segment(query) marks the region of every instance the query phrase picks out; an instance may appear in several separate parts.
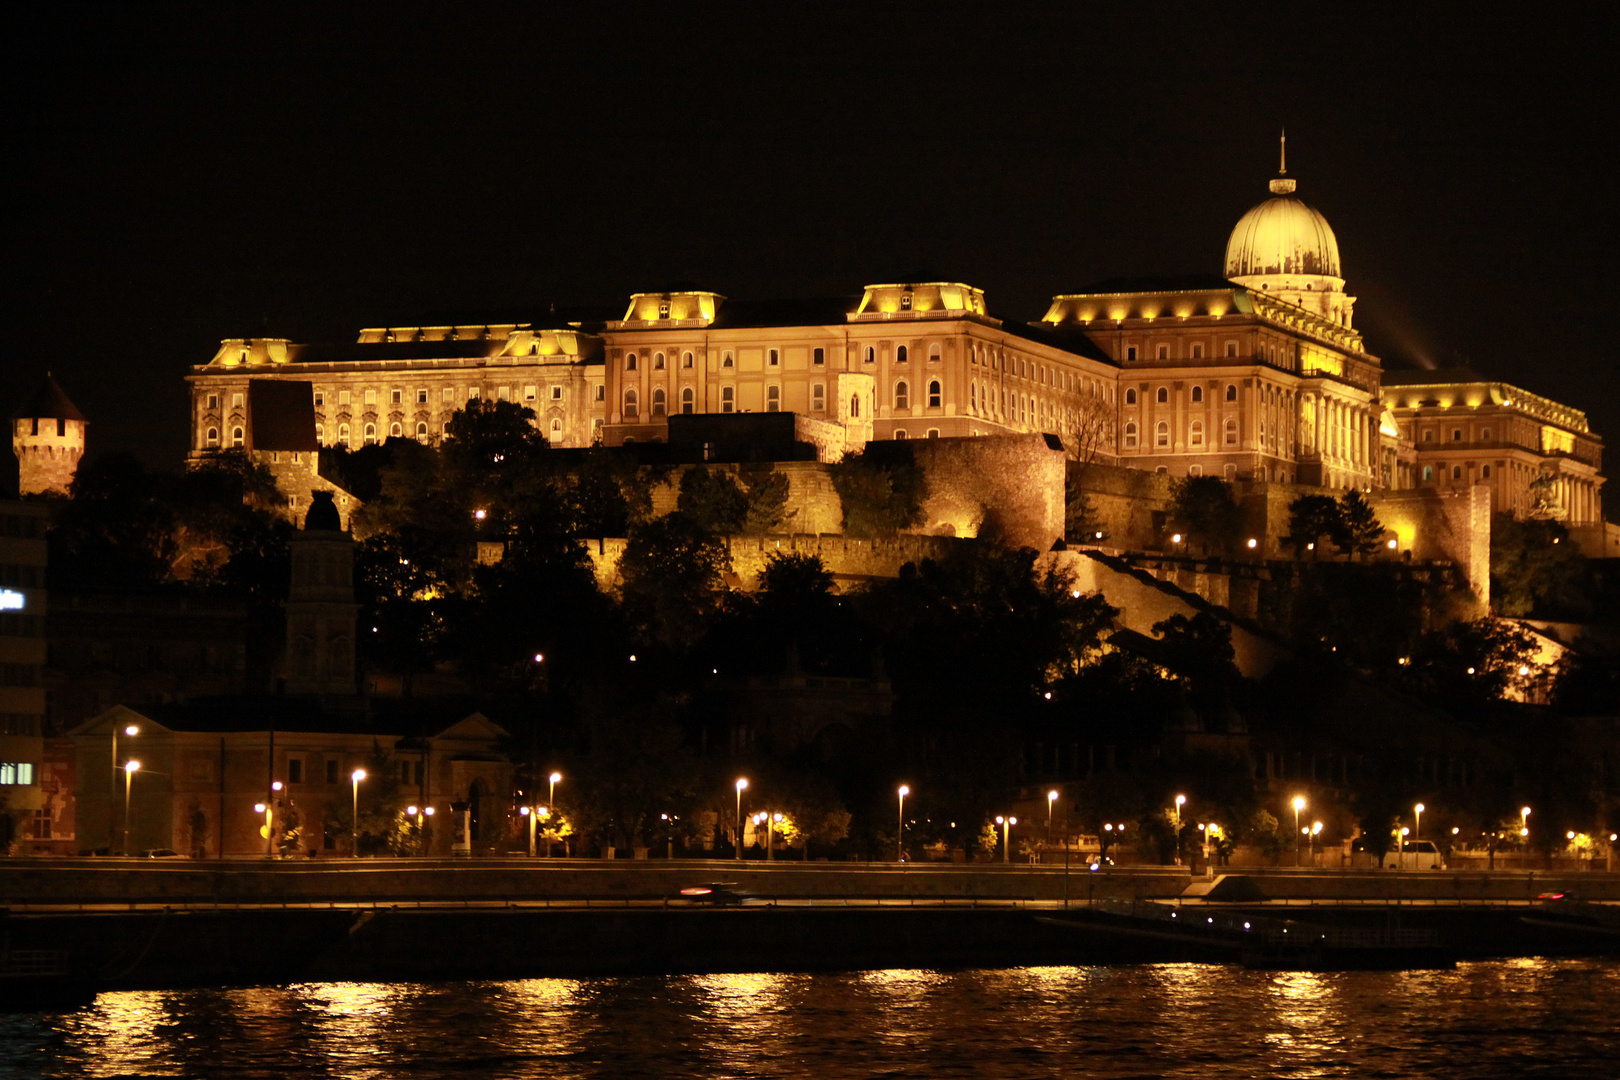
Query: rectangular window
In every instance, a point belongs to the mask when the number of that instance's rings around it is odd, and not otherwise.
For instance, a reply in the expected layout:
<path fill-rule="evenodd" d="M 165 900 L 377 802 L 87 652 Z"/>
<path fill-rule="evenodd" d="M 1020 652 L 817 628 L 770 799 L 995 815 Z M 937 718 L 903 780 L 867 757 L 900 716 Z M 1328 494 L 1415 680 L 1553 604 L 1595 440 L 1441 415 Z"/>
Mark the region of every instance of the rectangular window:
<path fill-rule="evenodd" d="M 780 355 L 778 349 L 770 349 L 769 354 L 768 365 L 772 367 L 780 366 Z"/>
<path fill-rule="evenodd" d="M 338 775 L 339 763 L 333 759 L 329 759 L 325 761 L 325 783 L 329 785 L 335 785 L 338 781 Z"/>
<path fill-rule="evenodd" d="M 393 389 L 390 393 L 390 404 L 399 405 L 403 403 L 403 392 L 399 389 Z"/>
<path fill-rule="evenodd" d="M 375 405 L 377 402 L 377 391 L 374 389 L 367 389 L 364 393 L 364 403 L 367 405 Z"/>
<path fill-rule="evenodd" d="M 303 758 L 289 758 L 287 764 L 287 770 L 288 782 L 292 784 L 303 784 Z"/>
<path fill-rule="evenodd" d="M 416 400 L 417 404 L 427 404 L 429 401 L 429 391 L 425 388 L 418 388 L 416 395 Z"/>
<path fill-rule="evenodd" d="M 0 762 L 0 785 L 17 785 L 24 786 L 33 784 L 34 774 L 34 764 L 25 762 L 18 763 L 8 762 Z"/>
<path fill-rule="evenodd" d="M 453 401 L 454 391 L 452 387 L 445 387 L 442 391 L 442 401 L 445 403 L 449 403 Z"/>
<path fill-rule="evenodd" d="M 818 347 L 813 350 L 813 363 L 816 365 L 824 365 L 825 361 L 825 348 Z"/>
<path fill-rule="evenodd" d="M 598 385 L 595 389 L 595 400 L 599 402 L 605 401 L 605 385 Z"/>
<path fill-rule="evenodd" d="M 346 389 L 339 391 L 338 402 L 339 406 L 345 406 L 351 404 L 351 392 Z"/>
<path fill-rule="evenodd" d="M 510 386 L 502 386 L 498 388 L 497 398 L 503 401 L 510 400 Z"/>
<path fill-rule="evenodd" d="M 217 411 L 219 407 L 219 399 L 218 395 L 208 395 L 207 400 L 207 408 L 211 411 Z"/>
<path fill-rule="evenodd" d="M 524 399 L 527 401 L 533 401 L 537 399 L 537 385 L 529 384 L 524 386 Z"/>
<path fill-rule="evenodd" d="M 550 387 L 550 399 L 553 401 L 559 401 L 563 400 L 563 388 L 559 385 L 554 385 Z"/>
<path fill-rule="evenodd" d="M 316 391 L 314 394 L 314 403 L 317 408 L 323 407 L 325 403 L 325 395 L 323 391 Z"/>
<path fill-rule="evenodd" d="M 1133 362 L 1137 360 L 1137 348 L 1134 346 L 1129 346 L 1126 351 L 1126 360 L 1129 362 Z"/>

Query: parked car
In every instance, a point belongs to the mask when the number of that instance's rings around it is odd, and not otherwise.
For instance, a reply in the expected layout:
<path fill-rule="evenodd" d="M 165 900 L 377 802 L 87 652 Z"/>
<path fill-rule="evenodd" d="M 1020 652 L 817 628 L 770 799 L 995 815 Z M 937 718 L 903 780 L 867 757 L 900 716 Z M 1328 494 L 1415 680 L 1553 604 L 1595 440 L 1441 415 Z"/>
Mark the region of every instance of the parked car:
<path fill-rule="evenodd" d="M 737 883 L 708 883 L 682 888 L 678 893 L 679 898 L 695 904 L 707 904 L 715 906 L 741 905 L 748 898 L 747 894 L 737 891 Z"/>
<path fill-rule="evenodd" d="M 139 853 L 139 857 L 146 858 L 183 858 L 184 856 L 179 852 L 175 850 L 167 848 L 144 849 Z"/>

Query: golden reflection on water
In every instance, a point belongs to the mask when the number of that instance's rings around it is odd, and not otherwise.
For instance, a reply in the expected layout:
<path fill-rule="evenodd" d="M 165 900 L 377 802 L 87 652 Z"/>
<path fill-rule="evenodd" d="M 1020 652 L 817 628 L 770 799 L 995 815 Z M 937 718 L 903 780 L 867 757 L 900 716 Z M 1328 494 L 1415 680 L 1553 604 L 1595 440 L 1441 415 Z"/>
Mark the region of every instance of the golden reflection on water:
<path fill-rule="evenodd" d="M 504 984 L 511 1001 L 524 1008 L 549 1011 L 566 1007 L 573 1001 L 581 986 L 577 980 L 559 979 L 524 979 Z"/>
<path fill-rule="evenodd" d="M 165 1004 L 166 993 L 153 991 L 105 993 L 98 995 L 94 1012 L 86 1034 L 98 1046 L 98 1057 L 130 1063 L 152 1057 L 158 1047 L 152 1036 L 162 1028 L 168 1014 Z"/>

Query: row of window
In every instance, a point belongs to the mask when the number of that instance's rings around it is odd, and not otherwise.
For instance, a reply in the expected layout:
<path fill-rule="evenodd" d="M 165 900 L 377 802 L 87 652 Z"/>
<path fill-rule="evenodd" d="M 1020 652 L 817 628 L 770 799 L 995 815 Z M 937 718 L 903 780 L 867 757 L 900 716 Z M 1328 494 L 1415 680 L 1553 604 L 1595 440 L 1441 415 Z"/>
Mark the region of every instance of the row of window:
<path fill-rule="evenodd" d="M 1434 442 L 1436 433 L 1435 429 L 1425 429 L 1422 435 L 1422 441 L 1426 443 Z M 1453 428 L 1451 434 L 1451 441 L 1459 442 L 1464 440 L 1464 430 L 1460 428 Z M 1480 430 L 1479 441 L 1492 441 L 1492 429 L 1487 427 Z"/>
<path fill-rule="evenodd" d="M 668 415 L 668 399 L 664 387 L 651 390 L 649 414 L 653 419 Z M 627 420 L 640 416 L 640 392 L 635 388 L 627 388 L 624 392 L 623 416 Z M 811 386 L 810 411 L 817 413 L 826 411 L 826 389 L 824 384 L 816 383 Z M 766 387 L 765 408 L 767 412 L 781 411 L 781 385 L 771 384 Z M 695 391 L 691 386 L 680 390 L 680 413 L 689 416 L 695 412 Z M 721 388 L 720 409 L 722 413 L 736 412 L 735 387 L 727 385 Z M 554 425 L 560 428 L 560 421 L 553 421 Z M 899 393 L 904 394 L 904 382 Z M 930 384 L 937 389 L 939 383 Z"/>
<path fill-rule="evenodd" d="M 20 418 L 17 422 L 17 433 L 21 436 L 38 436 L 42 434 L 41 427 L 42 418 L 34 417 L 32 418 Z M 64 418 L 54 418 L 54 434 L 58 437 L 65 437 L 67 433 L 66 426 L 68 421 Z M 48 436 L 52 433 L 50 429 L 53 423 L 53 418 L 43 418 L 46 429 L 43 433 Z"/>
<path fill-rule="evenodd" d="M 17 736 L 40 736 L 43 724 L 43 717 L 33 713 L 0 713 L 0 735 Z"/>
<path fill-rule="evenodd" d="M 48 527 L 47 519 L 41 516 L 18 514 L 0 514 L 0 535 L 10 538 L 43 539 Z"/>
<path fill-rule="evenodd" d="M 1422 469 L 1422 479 L 1427 482 L 1435 479 L 1437 467 L 1442 475 L 1446 468 L 1443 464 L 1439 466 L 1425 465 Z M 1464 473 L 1464 469 L 1462 465 L 1451 465 L 1450 470 L 1451 480 L 1462 480 Z M 1480 467 L 1480 479 L 1490 479 L 1492 475 L 1492 465 L 1486 464 Z"/>
<path fill-rule="evenodd" d="M 669 365 L 669 359 L 663 351 L 651 353 L 651 370 L 666 370 Z M 766 367 L 779 369 L 782 359 L 781 349 L 771 348 L 766 351 Z M 639 369 L 640 358 L 638 353 L 630 352 L 625 355 L 624 371 L 635 371 Z M 826 350 L 822 347 L 814 347 L 811 351 L 811 361 L 814 366 L 824 366 L 826 362 Z M 680 354 L 680 369 L 687 370 L 695 368 L 695 354 L 689 350 Z M 928 347 L 927 360 L 932 363 L 939 363 L 942 358 L 941 345 L 932 342 Z M 910 347 L 902 344 L 895 348 L 895 363 L 908 363 L 910 358 Z M 721 354 L 721 369 L 731 369 L 735 367 L 735 354 L 729 350 Z M 874 364 L 877 359 L 876 346 L 867 345 L 863 351 L 863 363 Z"/>
<path fill-rule="evenodd" d="M 27 762 L 0 762 L 0 785 L 11 786 L 25 786 L 34 784 L 35 764 Z"/>
<path fill-rule="evenodd" d="M 1189 345 L 1189 359 L 1206 359 L 1204 343 L 1194 342 Z M 1155 346 L 1155 360 L 1170 360 L 1170 345 L 1161 343 Z M 1224 345 L 1224 354 L 1226 358 L 1236 358 L 1238 354 L 1238 341 L 1227 341 Z M 1126 346 L 1126 362 L 1134 362 L 1140 359 L 1138 346 Z"/>
<path fill-rule="evenodd" d="M 1226 446 L 1237 446 L 1239 430 L 1237 418 L 1228 418 L 1222 426 L 1222 444 Z M 1126 449 L 1137 449 L 1141 443 L 1140 433 L 1137 423 L 1133 421 L 1125 424 L 1123 430 L 1123 444 Z M 1205 445 L 1205 429 L 1202 421 L 1193 421 L 1188 428 L 1188 446 L 1201 447 Z M 1158 448 L 1170 447 L 1170 424 L 1161 421 L 1154 428 L 1153 445 Z"/>
<path fill-rule="evenodd" d="M 1190 397 L 1191 403 L 1201 403 L 1205 402 L 1204 387 L 1200 385 L 1195 385 L 1191 388 Z M 1237 388 L 1235 384 L 1229 384 L 1225 387 L 1224 396 L 1224 402 L 1234 402 L 1238 400 Z M 1156 391 L 1155 400 L 1157 404 L 1167 404 L 1169 400 L 1169 388 L 1161 386 Z M 1126 389 L 1125 405 L 1133 406 L 1138 404 L 1138 394 L 1136 389 Z"/>
<path fill-rule="evenodd" d="M 16 588 L 43 588 L 45 571 L 44 567 L 32 565 L 7 563 L 0 565 L 0 585 Z"/>

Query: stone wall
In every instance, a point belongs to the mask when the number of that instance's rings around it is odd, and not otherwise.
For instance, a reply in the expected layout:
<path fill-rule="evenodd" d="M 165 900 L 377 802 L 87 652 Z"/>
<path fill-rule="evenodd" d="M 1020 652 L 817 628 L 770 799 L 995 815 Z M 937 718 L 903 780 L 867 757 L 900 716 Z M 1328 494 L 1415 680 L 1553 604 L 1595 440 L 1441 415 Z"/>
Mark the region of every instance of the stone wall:
<path fill-rule="evenodd" d="M 1105 535 L 1100 542 L 1119 549 L 1156 549 L 1160 543 L 1159 523 L 1169 510 L 1172 499 L 1170 476 L 1096 463 L 1076 468 L 1079 488 L 1089 501 L 1092 510 L 1091 521 Z"/>
<path fill-rule="evenodd" d="M 842 533 L 842 503 L 833 487 L 829 467 L 821 462 L 799 461 L 771 463 L 766 469 L 787 475 L 789 486 L 783 531 L 797 533 Z M 680 466 L 672 470 L 651 488 L 652 516 L 660 517 L 677 510 L 681 480 L 688 470 L 698 468 L 728 472 L 743 485 L 759 471 L 759 466 L 729 464 Z"/>
<path fill-rule="evenodd" d="M 58 421 L 47 417 L 38 421 L 38 434 L 33 433 L 34 421 L 25 417 L 14 420 L 13 448 L 19 462 L 19 494 L 27 495 L 49 492 L 67 495 L 85 448 L 86 423 L 76 420 L 61 421 L 62 435 L 57 435 Z"/>
<path fill-rule="evenodd" d="M 1049 550 L 1064 534 L 1065 453 L 1057 440 L 1041 434 L 914 440 L 908 445 L 929 482 L 922 529 L 938 536 L 976 536 L 987 527 L 994 527 L 1010 546 Z"/>
<path fill-rule="evenodd" d="M 1484 614 L 1489 605 L 1490 516 L 1491 510 L 1489 490 L 1481 485 L 1461 490 L 1443 491 L 1430 488 L 1399 491 L 1375 491 L 1367 499 L 1380 520 L 1394 536 L 1401 558 L 1416 561 L 1450 560 L 1463 572 L 1475 595 L 1477 614 Z"/>
<path fill-rule="evenodd" d="M 757 587 L 758 577 L 772 555 L 794 553 L 813 555 L 821 559 L 837 581 L 848 585 L 875 578 L 895 578 L 904 564 L 928 558 L 943 558 L 957 541 L 946 537 L 907 535 L 878 539 L 864 539 L 835 535 L 792 534 L 788 535 L 740 536 L 725 538 L 738 588 L 749 592 Z M 624 539 L 611 538 L 587 542 L 587 548 L 599 585 L 606 590 L 618 585 L 618 566 L 628 541 Z"/>

